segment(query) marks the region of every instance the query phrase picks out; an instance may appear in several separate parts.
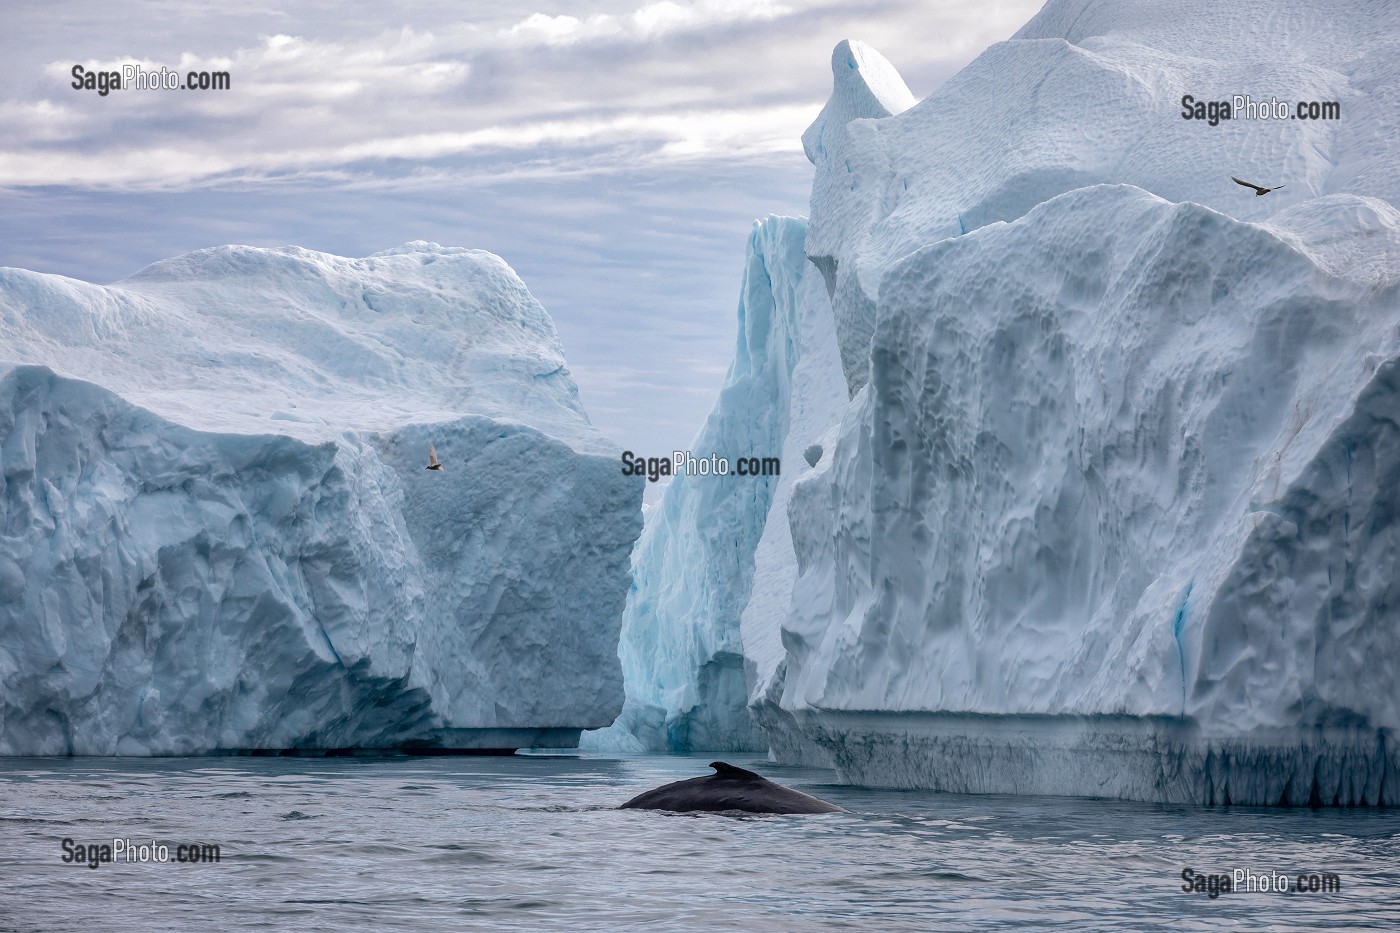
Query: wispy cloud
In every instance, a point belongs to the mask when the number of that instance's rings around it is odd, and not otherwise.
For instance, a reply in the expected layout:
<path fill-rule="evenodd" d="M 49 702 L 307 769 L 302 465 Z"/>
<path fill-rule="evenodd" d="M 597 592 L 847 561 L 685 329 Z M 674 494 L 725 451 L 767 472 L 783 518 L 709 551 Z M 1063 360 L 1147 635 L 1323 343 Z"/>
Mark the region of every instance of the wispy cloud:
<path fill-rule="evenodd" d="M 346 31 L 326 14 L 270 21 L 283 29 L 250 35 L 263 18 L 227 35 L 198 35 L 176 53 L 167 38 L 144 50 L 138 22 L 104 42 L 108 52 L 85 58 L 80 49 L 51 49 L 28 81 L 0 87 L 0 115 L 8 131 L 0 141 L 0 187 L 59 186 L 128 190 L 164 190 L 346 174 L 394 180 L 444 158 L 486 156 L 473 170 L 511 171 L 515 158 L 536 149 L 574 150 L 595 170 L 625 170 L 649 163 L 759 158 L 796 151 L 798 137 L 827 95 L 825 61 L 831 45 L 849 32 L 879 32 L 941 4 L 886 4 L 888 16 L 865 18 L 832 0 L 797 5 L 766 0 L 701 0 L 687 5 L 663 0 L 584 15 L 546 11 L 460 23 L 448 17 L 394 25 L 395 7 L 384 11 L 390 25 Z M 233 85 L 226 91 L 126 90 L 103 96 L 69 87 L 74 63 L 92 70 L 228 71 Z M 934 29 L 919 38 L 915 64 L 940 61 L 938 50 L 973 36 L 1011 31 L 1025 16 L 971 18 L 948 0 L 941 15 L 959 19 L 961 30 Z M 1009 4 L 1023 14 L 1033 3 Z"/>
<path fill-rule="evenodd" d="M 566 14 L 554 15 L 534 13 L 501 32 L 500 37 L 508 42 L 539 43 L 556 46 L 599 40 L 649 41 L 666 35 L 738 23 L 772 20 L 793 12 L 791 7 L 763 0 L 702 0 L 684 5 L 663 0 L 623 14 L 601 13 L 581 18 Z"/>
<path fill-rule="evenodd" d="M 740 109 L 618 114 L 613 116 L 527 122 L 468 131 L 406 132 L 401 135 L 355 136 L 337 141 L 319 141 L 316 133 L 282 147 L 242 146 L 229 139 L 182 138 L 160 146 L 147 144 L 110 148 L 99 166 L 85 152 L 60 150 L 43 154 L 0 152 L 0 176 L 12 185 L 58 185 L 151 190 L 223 181 L 235 176 L 245 181 L 284 179 L 289 173 L 324 179 L 326 170 L 374 161 L 400 160 L 425 162 L 480 152 L 529 151 L 542 147 L 624 145 L 643 149 L 629 160 L 630 168 L 653 162 L 709 158 L 744 159 L 780 152 L 800 152 L 799 134 L 818 110 L 814 106 L 777 106 Z M 37 133 L 59 124 L 48 113 L 51 105 L 36 105 Z M 585 162 L 596 171 L 617 167 L 613 163 L 595 158 Z"/>

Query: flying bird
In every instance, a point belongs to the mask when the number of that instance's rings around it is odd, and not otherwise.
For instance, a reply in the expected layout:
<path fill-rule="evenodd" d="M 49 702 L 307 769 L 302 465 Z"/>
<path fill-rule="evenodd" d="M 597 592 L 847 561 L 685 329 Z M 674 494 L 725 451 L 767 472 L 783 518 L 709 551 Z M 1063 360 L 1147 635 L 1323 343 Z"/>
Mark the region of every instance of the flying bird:
<path fill-rule="evenodd" d="M 1281 184 L 1272 188 L 1266 188 L 1243 181 L 1241 179 L 1231 176 L 1232 181 L 1242 186 L 1253 189 L 1255 192 L 1256 196 L 1261 196 L 1273 191 L 1277 190 L 1285 186 Z"/>
<path fill-rule="evenodd" d="M 433 471 L 441 471 L 443 467 L 442 463 L 438 460 L 435 447 L 430 444 L 429 453 L 429 463 L 425 469 Z"/>

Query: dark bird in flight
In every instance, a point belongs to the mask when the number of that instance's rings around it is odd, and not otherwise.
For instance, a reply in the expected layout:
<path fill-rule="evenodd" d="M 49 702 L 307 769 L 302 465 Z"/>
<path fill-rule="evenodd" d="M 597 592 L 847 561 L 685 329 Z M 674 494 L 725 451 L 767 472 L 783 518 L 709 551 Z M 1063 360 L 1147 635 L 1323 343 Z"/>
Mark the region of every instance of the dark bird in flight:
<path fill-rule="evenodd" d="M 443 467 L 442 463 L 438 460 L 436 452 L 434 447 L 430 444 L 429 453 L 430 462 L 426 467 L 427 470 L 436 471 L 441 471 Z"/>
<path fill-rule="evenodd" d="M 1241 179 L 1231 176 L 1232 181 L 1239 185 L 1255 190 L 1256 196 L 1261 196 L 1273 191 L 1277 190 L 1285 186 L 1281 184 L 1272 188 L 1266 188 L 1243 181 Z"/>

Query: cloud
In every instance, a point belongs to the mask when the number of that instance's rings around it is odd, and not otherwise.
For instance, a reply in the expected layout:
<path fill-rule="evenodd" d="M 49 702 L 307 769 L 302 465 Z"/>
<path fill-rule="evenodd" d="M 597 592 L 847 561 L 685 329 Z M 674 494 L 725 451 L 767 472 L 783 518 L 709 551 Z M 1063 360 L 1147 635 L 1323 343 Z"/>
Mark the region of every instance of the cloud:
<path fill-rule="evenodd" d="M 596 14 L 582 19 L 568 14 L 554 15 L 535 13 L 502 31 L 499 36 L 507 42 L 533 43 L 560 46 L 593 40 L 628 41 L 645 41 L 669 34 L 696 30 L 737 23 L 772 20 L 793 12 L 792 8 L 765 0 L 704 0 L 686 5 L 663 0 L 622 15 Z"/>
<path fill-rule="evenodd" d="M 0 187 L 62 186 L 125 190 L 165 190 L 341 177 L 395 184 L 445 158 L 469 158 L 472 170 L 517 174 L 522 156 L 536 163 L 544 155 L 566 171 L 568 150 L 591 171 L 621 171 L 652 163 L 759 159 L 791 152 L 830 88 L 825 66 L 831 45 L 860 25 L 864 38 L 898 44 L 883 49 L 899 65 L 912 56 L 916 67 L 971 55 L 959 38 L 1015 29 L 1033 3 L 995 4 L 972 15 L 950 1 L 888 5 L 885 17 L 830 1 L 712 0 L 632 3 L 584 16 L 552 11 L 462 23 L 449 18 L 394 24 L 408 10 L 387 7 L 389 24 L 350 30 L 309 12 L 265 34 L 202 35 L 197 50 L 160 48 L 129 54 L 142 43 L 140 23 L 118 26 L 105 54 L 77 60 L 87 68 L 230 72 L 232 87 L 226 91 L 126 90 L 104 96 L 71 88 L 72 51 L 47 49 L 50 57 L 36 69 L 35 94 L 0 98 L 7 134 L 0 144 Z M 932 10 L 959 27 L 911 31 L 911 21 Z"/>
<path fill-rule="evenodd" d="M 443 131 L 362 138 L 324 145 L 313 138 L 272 150 L 259 147 L 239 148 L 219 139 L 190 139 L 163 146 L 149 144 L 110 150 L 97 166 L 86 153 L 66 151 L 25 154 L 0 152 L 0 177 L 13 186 L 65 185 L 140 190 L 179 188 L 222 182 L 235 175 L 244 181 L 273 180 L 290 172 L 305 177 L 326 177 L 325 171 L 374 161 L 409 160 L 423 162 L 481 152 L 532 151 L 544 146 L 612 145 L 632 147 L 629 168 L 656 161 L 677 162 L 701 158 L 747 159 L 779 152 L 801 152 L 799 134 L 818 111 L 816 105 L 618 115 L 610 117 L 522 123 L 457 132 Z M 584 164 L 596 171 L 616 170 L 615 161 L 594 159 Z M 47 104 L 34 119 L 50 130 Z"/>
<path fill-rule="evenodd" d="M 75 108 L 47 99 L 42 99 L 35 101 L 22 101 L 14 100 L 0 101 L 0 122 L 12 136 L 24 138 L 34 143 L 51 143 L 73 138 L 82 122 L 82 116 Z"/>

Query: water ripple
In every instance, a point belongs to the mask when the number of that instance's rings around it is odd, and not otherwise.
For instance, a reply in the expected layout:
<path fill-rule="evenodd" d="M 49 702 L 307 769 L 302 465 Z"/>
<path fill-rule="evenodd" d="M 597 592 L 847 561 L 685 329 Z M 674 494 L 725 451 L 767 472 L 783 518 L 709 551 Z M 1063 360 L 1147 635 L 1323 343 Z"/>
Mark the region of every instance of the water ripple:
<path fill-rule="evenodd" d="M 1393 811 L 1206 810 L 1105 801 L 937 795 L 832 786 L 830 772 L 773 768 L 775 778 L 845 806 L 852 812 L 809 817 L 621 812 L 614 808 L 643 789 L 708 772 L 705 758 L 522 756 L 513 758 L 0 760 L 0 930 L 106 930 L 345 928 L 375 929 L 608 930 L 617 928 L 774 930 L 1039 930 L 1400 929 L 1400 814 Z M 1329 871 L 1342 876 L 1343 892 L 1329 895 L 1234 894 L 1215 898 L 1182 891 L 1181 871 Z M 205 864 L 100 863 L 96 869 L 62 863 L 64 837 L 84 846 L 120 839 L 219 845 L 219 862 Z"/>

